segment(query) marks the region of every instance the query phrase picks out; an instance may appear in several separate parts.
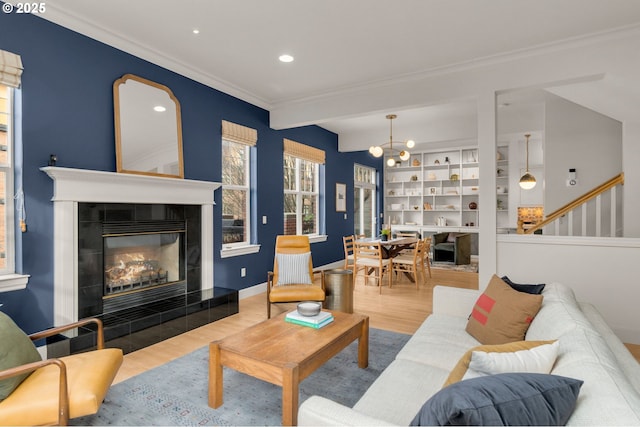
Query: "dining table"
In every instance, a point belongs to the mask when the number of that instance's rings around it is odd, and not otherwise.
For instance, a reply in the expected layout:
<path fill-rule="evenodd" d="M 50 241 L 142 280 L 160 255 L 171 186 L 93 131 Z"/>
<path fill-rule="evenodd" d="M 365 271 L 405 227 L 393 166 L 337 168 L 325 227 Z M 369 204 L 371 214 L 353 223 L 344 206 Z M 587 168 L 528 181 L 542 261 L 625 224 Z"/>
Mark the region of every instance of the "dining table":
<path fill-rule="evenodd" d="M 413 237 L 402 237 L 398 238 L 394 238 L 386 240 L 382 240 L 379 238 L 364 238 L 356 240 L 362 242 L 368 242 L 375 243 L 380 242 L 381 245 L 383 258 L 392 258 L 398 255 L 402 251 L 406 249 L 410 249 L 414 246 L 418 239 Z"/>
<path fill-rule="evenodd" d="M 405 249 L 412 249 L 418 240 L 417 238 L 411 237 L 401 237 L 399 238 L 392 238 L 387 240 L 383 240 L 379 238 L 365 238 L 357 239 L 358 242 L 363 242 L 380 243 L 382 251 L 383 258 L 388 259 L 392 259 Z M 411 282 L 416 281 L 411 274 L 405 271 L 405 274 Z"/>

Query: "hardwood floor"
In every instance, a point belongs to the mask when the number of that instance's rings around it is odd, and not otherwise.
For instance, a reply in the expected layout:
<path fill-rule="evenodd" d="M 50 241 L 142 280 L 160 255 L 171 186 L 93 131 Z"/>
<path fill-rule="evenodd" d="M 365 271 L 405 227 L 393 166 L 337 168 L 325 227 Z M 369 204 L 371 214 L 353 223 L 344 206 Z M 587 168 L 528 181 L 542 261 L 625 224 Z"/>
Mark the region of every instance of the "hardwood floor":
<path fill-rule="evenodd" d="M 478 289 L 478 274 L 445 270 L 432 269 L 433 277 L 416 289 L 414 284 L 404 277 L 394 280 L 393 289 L 383 288 L 381 295 L 376 285 L 365 286 L 361 278 L 357 280 L 354 293 L 354 311 L 368 315 L 370 319 L 370 327 L 403 333 L 412 334 L 432 311 L 432 289 L 436 284 L 473 289 Z M 201 347 L 266 319 L 266 294 L 261 294 L 240 300 L 240 308 L 239 313 L 180 335 L 149 347 L 125 355 L 123 364 L 114 382 L 114 384 L 180 357 Z M 295 304 L 272 305 L 272 315 L 293 309 Z M 626 345 L 638 360 L 640 360 L 640 345 Z"/>

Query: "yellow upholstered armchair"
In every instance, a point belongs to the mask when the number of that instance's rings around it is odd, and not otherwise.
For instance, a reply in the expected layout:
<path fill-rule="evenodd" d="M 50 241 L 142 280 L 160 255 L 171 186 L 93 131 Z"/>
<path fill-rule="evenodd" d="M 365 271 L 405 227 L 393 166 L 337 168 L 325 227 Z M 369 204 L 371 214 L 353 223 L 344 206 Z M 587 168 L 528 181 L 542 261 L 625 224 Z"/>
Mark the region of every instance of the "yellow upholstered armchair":
<path fill-rule="evenodd" d="M 271 315 L 271 304 L 305 301 L 324 301 L 325 297 L 324 284 L 321 279 L 319 284 L 314 283 L 314 273 L 308 236 L 292 235 L 279 235 L 276 239 L 274 266 L 273 271 L 268 272 L 267 289 L 267 309 L 268 319 Z"/>
<path fill-rule="evenodd" d="M 122 349 L 109 348 L 105 349 L 102 322 L 98 319 L 85 319 L 65 326 L 57 327 L 27 336 L 6 314 L 0 312 L 0 367 L 0 411 L 0 425 L 67 425 L 69 419 L 92 414 L 97 412 L 123 361 Z M 97 324 L 97 349 L 64 357 L 42 360 L 32 341 L 56 335 L 66 331 L 86 325 L 91 323 Z"/>

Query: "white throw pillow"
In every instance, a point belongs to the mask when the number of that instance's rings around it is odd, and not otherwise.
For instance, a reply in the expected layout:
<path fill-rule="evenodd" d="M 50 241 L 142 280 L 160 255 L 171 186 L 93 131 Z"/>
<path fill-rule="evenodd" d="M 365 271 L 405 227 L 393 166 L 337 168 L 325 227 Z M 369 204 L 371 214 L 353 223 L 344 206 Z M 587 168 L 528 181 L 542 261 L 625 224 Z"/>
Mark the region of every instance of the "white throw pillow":
<path fill-rule="evenodd" d="M 506 353 L 473 351 L 467 371 L 463 377 L 463 380 L 477 377 L 502 373 L 507 373 L 522 372 L 546 374 L 550 373 L 557 358 L 559 342 L 555 341 L 554 343 L 543 345 L 529 349 Z"/>
<path fill-rule="evenodd" d="M 311 284 L 312 282 L 309 272 L 309 261 L 311 254 L 309 251 L 304 253 L 296 254 L 276 254 L 276 260 L 278 267 L 278 280 L 276 285 L 297 284 Z"/>

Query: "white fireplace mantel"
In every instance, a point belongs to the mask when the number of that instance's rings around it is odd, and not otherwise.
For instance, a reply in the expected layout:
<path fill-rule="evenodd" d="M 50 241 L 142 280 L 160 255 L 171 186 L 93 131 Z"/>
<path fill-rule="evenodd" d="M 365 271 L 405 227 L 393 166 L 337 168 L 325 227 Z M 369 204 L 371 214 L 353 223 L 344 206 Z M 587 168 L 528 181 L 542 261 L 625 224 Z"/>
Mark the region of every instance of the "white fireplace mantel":
<path fill-rule="evenodd" d="M 202 290 L 213 289 L 213 217 L 214 191 L 222 185 L 216 182 L 201 181 L 140 175 L 57 167 L 45 167 L 41 168 L 54 182 L 54 188 L 52 200 L 54 204 L 54 325 L 61 325 L 78 320 L 77 271 L 78 202 L 109 203 L 147 203 L 193 205 L 201 205 L 201 252 Z"/>
<path fill-rule="evenodd" d="M 57 167 L 44 167 L 40 169 L 48 174 L 54 181 L 54 190 L 53 201 L 95 202 L 104 203 L 164 203 L 192 205 L 214 204 L 214 192 L 222 184 L 214 182 L 190 180 L 142 175 Z"/>

